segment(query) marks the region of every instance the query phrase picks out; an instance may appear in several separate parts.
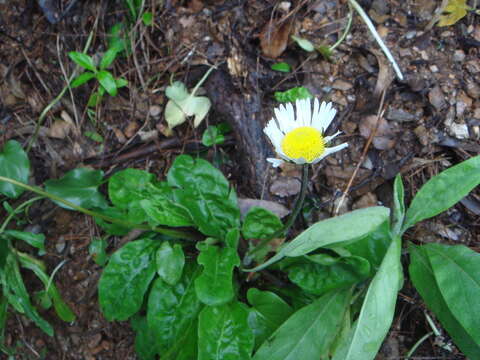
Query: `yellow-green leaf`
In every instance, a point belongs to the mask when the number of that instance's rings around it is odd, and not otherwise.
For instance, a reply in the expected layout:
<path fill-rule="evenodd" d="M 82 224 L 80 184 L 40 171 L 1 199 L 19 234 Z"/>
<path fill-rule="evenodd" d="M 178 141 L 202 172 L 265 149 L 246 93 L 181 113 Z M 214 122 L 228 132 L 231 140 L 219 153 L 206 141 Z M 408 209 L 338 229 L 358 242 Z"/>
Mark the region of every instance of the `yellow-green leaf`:
<path fill-rule="evenodd" d="M 467 15 L 467 11 L 471 9 L 466 3 L 467 0 L 449 0 L 449 1 L 443 12 L 444 12 L 440 17 L 440 19 L 437 25 L 440 26 L 448 26 L 453 25 Z"/>

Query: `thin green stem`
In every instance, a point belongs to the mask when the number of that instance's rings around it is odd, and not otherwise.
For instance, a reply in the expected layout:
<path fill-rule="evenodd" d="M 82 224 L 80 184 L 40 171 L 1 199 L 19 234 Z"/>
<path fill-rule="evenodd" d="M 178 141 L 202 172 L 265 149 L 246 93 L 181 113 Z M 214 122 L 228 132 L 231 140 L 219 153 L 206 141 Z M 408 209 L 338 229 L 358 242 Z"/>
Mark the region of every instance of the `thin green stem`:
<path fill-rule="evenodd" d="M 4 232 L 9 223 L 12 218 L 24 208 L 30 205 L 36 201 L 44 198 L 43 196 L 39 196 L 28 200 L 24 202 L 12 211 L 7 217 L 0 228 L 0 234 Z"/>
<path fill-rule="evenodd" d="M 343 42 L 347 35 L 350 31 L 352 23 L 353 17 L 353 11 L 350 4 L 349 5 L 349 11 L 347 23 L 344 31 L 341 36 L 337 41 L 335 44 L 330 47 L 330 51 L 332 51 L 337 47 Z"/>
<path fill-rule="evenodd" d="M 47 192 L 35 186 L 28 185 L 7 177 L 0 176 L 0 181 L 4 181 L 23 188 L 27 190 L 48 198 L 64 205 L 72 209 L 93 217 L 99 218 L 108 222 L 126 227 L 153 231 L 173 237 L 183 239 L 198 240 L 201 238 L 196 234 L 191 232 L 161 227 L 157 227 L 153 228 L 147 225 L 136 224 L 131 222 L 118 219 L 84 208 L 62 198 L 53 194 Z"/>
<path fill-rule="evenodd" d="M 258 245 L 251 250 L 248 255 L 251 256 L 261 250 L 266 246 L 274 239 L 284 234 L 286 234 L 294 223 L 302 208 L 305 198 L 307 192 L 308 182 L 308 164 L 303 164 L 302 174 L 301 187 L 299 195 L 296 200 L 294 208 L 287 221 L 284 226 L 270 237 L 261 241 Z"/>
<path fill-rule="evenodd" d="M 46 116 L 50 110 L 54 107 L 56 103 L 60 101 L 70 87 L 70 82 L 74 79 L 76 75 L 76 71 L 74 71 L 69 79 L 67 79 L 67 84 L 57 96 L 57 97 L 48 104 L 44 109 L 40 115 L 38 120 L 33 134 L 29 141 L 28 146 L 27 144 L 26 152 L 29 153 L 34 142 L 35 142 L 41 127 Z M 86 53 L 90 46 L 93 39 L 93 31 L 91 31 L 88 38 L 85 46 L 83 52 Z M 75 70 L 79 67 L 77 66 Z M 97 23 L 96 21 L 95 27 Z M 97 19 L 98 22 L 98 16 Z"/>
<path fill-rule="evenodd" d="M 432 331 L 431 331 L 418 340 L 407 354 L 405 358 L 405 360 L 409 360 L 410 358 L 419 346 L 429 337 L 435 333 Z"/>

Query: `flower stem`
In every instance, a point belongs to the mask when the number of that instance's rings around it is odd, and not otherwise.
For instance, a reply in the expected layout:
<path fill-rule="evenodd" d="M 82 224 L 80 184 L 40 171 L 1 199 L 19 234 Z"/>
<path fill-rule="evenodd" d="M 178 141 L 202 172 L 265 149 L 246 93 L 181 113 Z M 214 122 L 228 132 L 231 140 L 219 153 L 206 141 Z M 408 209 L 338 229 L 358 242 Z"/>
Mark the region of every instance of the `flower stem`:
<path fill-rule="evenodd" d="M 274 239 L 287 233 L 291 227 L 294 223 L 301 210 L 302 209 L 306 194 L 308 185 L 308 164 L 304 164 L 302 170 L 301 188 L 298 196 L 295 203 L 294 208 L 284 226 L 276 232 L 270 237 L 261 241 L 258 245 L 251 250 L 248 255 L 251 256 L 261 250 L 270 243 Z"/>
<path fill-rule="evenodd" d="M 111 223 L 131 228 L 154 231 L 169 236 L 182 239 L 197 240 L 201 239 L 197 234 L 183 230 L 176 230 L 164 227 L 157 227 L 153 228 L 147 225 L 136 224 L 131 222 L 118 219 L 84 208 L 60 197 L 45 191 L 38 187 L 29 185 L 23 183 L 7 177 L 0 176 L 0 181 L 4 181 L 23 188 L 27 190 L 48 198 L 64 205 L 72 209 L 93 217 L 96 217 Z"/>

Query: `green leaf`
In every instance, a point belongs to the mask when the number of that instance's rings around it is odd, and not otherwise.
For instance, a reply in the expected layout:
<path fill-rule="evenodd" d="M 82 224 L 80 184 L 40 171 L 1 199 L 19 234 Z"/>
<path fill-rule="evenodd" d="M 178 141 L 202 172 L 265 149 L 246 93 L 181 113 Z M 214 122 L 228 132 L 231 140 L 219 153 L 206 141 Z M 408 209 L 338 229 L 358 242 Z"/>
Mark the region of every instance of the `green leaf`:
<path fill-rule="evenodd" d="M 45 182 L 45 188 L 47 192 L 62 198 L 76 205 L 86 208 L 91 208 L 95 207 L 100 208 L 105 208 L 107 203 L 102 194 L 98 191 L 98 187 L 102 184 L 103 178 L 103 171 L 99 170 L 93 170 L 86 168 L 77 168 L 66 173 L 61 179 L 55 180 L 52 179 Z M 59 206 L 67 209 L 71 209 L 59 202 L 53 201 Z"/>
<path fill-rule="evenodd" d="M 434 313 L 455 343 L 466 356 L 472 359 L 480 358 L 480 346 L 476 343 L 459 322 L 452 313 L 448 305 L 443 297 L 434 275 L 427 251 L 426 246 L 417 246 L 409 244 L 410 263 L 409 268 L 410 277 L 416 289 L 419 293 L 429 309 Z"/>
<path fill-rule="evenodd" d="M 182 247 L 178 244 L 176 244 L 172 247 L 168 241 L 164 241 L 160 246 L 161 247 L 157 250 L 156 257 L 157 273 L 166 283 L 173 286 L 180 280 L 185 262 L 185 256 Z"/>
<path fill-rule="evenodd" d="M 149 26 L 152 25 L 153 21 L 153 16 L 152 12 L 144 12 L 142 16 L 142 20 L 145 26 Z"/>
<path fill-rule="evenodd" d="M 304 307 L 293 314 L 275 331 L 271 337 L 264 342 L 253 358 L 253 360 L 276 360 L 319 359 L 326 354 L 336 335 L 340 327 L 351 296 L 351 290 L 342 290 L 340 291 L 330 292 L 319 298 L 311 304 Z M 364 359 L 360 357 L 356 359 Z"/>
<path fill-rule="evenodd" d="M 412 201 L 407 211 L 402 231 L 404 231 L 418 222 L 430 218 L 439 214 L 446 210 L 458 202 L 480 183 L 480 154 L 460 163 L 444 171 L 430 179 L 427 183 L 422 186 Z"/>
<path fill-rule="evenodd" d="M 343 245 L 342 248 L 348 251 L 352 255 L 358 256 L 368 260 L 371 264 L 372 276 L 380 266 L 391 242 L 390 227 L 388 219 L 374 231 L 361 239 L 349 244 Z"/>
<path fill-rule="evenodd" d="M 440 15 L 438 24 L 436 24 L 440 27 L 453 25 L 467 15 L 467 10 L 472 10 L 467 4 L 467 0 L 449 0 L 447 6 L 443 9 L 444 14 Z"/>
<path fill-rule="evenodd" d="M 158 242 L 150 239 L 142 239 L 128 243 L 114 253 L 103 272 L 99 282 L 99 303 L 105 318 L 110 321 L 117 320 L 125 320 L 140 310 L 146 292 L 155 274 L 156 270 L 154 258 L 156 250 L 158 246 Z"/>
<path fill-rule="evenodd" d="M 279 102 L 295 102 L 296 100 L 313 98 L 313 96 L 310 91 L 306 88 L 302 86 L 298 87 L 295 87 L 283 92 L 275 92 L 274 95 L 275 99 Z"/>
<path fill-rule="evenodd" d="M 11 253 L 7 258 L 6 265 L 4 271 L 0 272 L 0 280 L 3 286 L 2 290 L 9 303 L 18 311 L 25 314 L 30 319 L 43 331 L 49 336 L 53 336 L 54 331 L 50 324 L 41 317 L 31 303 L 28 292 L 23 282 L 17 262 Z"/>
<path fill-rule="evenodd" d="M 118 224 L 110 223 L 98 217 L 94 218 L 96 224 L 100 226 L 107 234 L 111 235 L 122 236 L 128 234 L 129 231 L 132 230 L 131 228 L 122 226 Z M 96 208 L 95 210 L 96 212 L 106 216 L 120 220 L 123 220 L 128 217 L 127 212 L 122 210 L 115 207 L 107 207 L 102 209 Z"/>
<path fill-rule="evenodd" d="M 300 287 L 305 291 L 317 295 L 322 295 L 329 291 L 353 285 L 367 279 L 370 273 L 370 262 L 360 257 L 352 256 L 339 258 L 336 263 L 329 265 L 324 265 L 304 260 L 298 262 L 287 268 L 288 276 L 291 281 Z"/>
<path fill-rule="evenodd" d="M 158 193 L 150 197 L 150 199 L 144 199 L 140 201 L 140 205 L 148 217 L 149 222 L 154 225 L 165 225 L 174 227 L 183 226 L 193 226 L 194 224 L 190 214 L 186 208 L 174 202 L 171 196 L 174 193 L 169 189 L 170 194 L 164 194 Z"/>
<path fill-rule="evenodd" d="M 27 184 L 30 170 L 30 163 L 27 155 L 18 142 L 14 140 L 8 140 L 0 153 L 0 172 L 1 176 L 7 177 L 20 182 Z M 15 185 L 0 180 L 0 193 L 10 198 L 16 198 L 24 192 L 24 189 Z"/>
<path fill-rule="evenodd" d="M 170 129 L 183 123 L 186 119 L 186 117 L 195 116 L 194 121 L 194 127 L 196 127 L 200 124 L 207 114 L 211 106 L 211 101 L 206 97 L 194 96 L 193 92 L 190 94 L 183 83 L 179 81 L 175 81 L 171 86 L 166 87 L 166 96 L 170 99 L 167 103 L 165 110 L 165 117 Z"/>
<path fill-rule="evenodd" d="M 76 316 L 67 304 L 65 303 L 50 276 L 47 275 L 45 271 L 45 266 L 42 262 L 35 259 L 26 254 L 21 253 L 17 251 L 18 258 L 20 261 L 21 266 L 34 272 L 37 277 L 41 280 L 45 287 L 45 293 L 53 302 L 54 307 L 56 312 L 60 319 L 66 322 L 71 322 L 75 320 Z"/>
<path fill-rule="evenodd" d="M 254 343 L 254 338 L 253 333 L 248 324 L 248 311 L 243 303 L 236 302 L 213 307 L 209 306 L 205 307 L 201 312 L 199 318 L 199 331 L 198 360 L 247 360 L 251 359 L 250 355 L 252 351 Z"/>
<path fill-rule="evenodd" d="M 104 54 L 101 60 L 100 65 L 100 69 L 103 70 L 107 69 L 113 62 L 117 56 L 118 52 L 115 48 L 109 48 Z"/>
<path fill-rule="evenodd" d="M 264 239 L 269 238 L 284 226 L 278 216 L 271 212 L 263 208 L 257 207 L 252 207 L 248 212 L 243 220 L 242 231 L 244 238 L 249 239 Z"/>
<path fill-rule="evenodd" d="M 404 187 L 400 173 L 396 175 L 394 183 L 393 200 L 394 204 L 393 209 L 393 221 L 394 233 L 399 234 L 402 226 L 405 215 Z"/>
<path fill-rule="evenodd" d="M 356 210 L 343 215 L 318 222 L 310 227 L 290 242 L 283 246 L 276 255 L 263 264 L 249 271 L 258 271 L 272 264 L 286 256 L 293 257 L 305 255 L 319 248 L 328 246 L 334 244 L 356 241 L 363 238 L 374 231 L 389 218 L 389 208 L 378 206 L 376 207 L 370 207 Z"/>
<path fill-rule="evenodd" d="M 284 62 L 280 62 L 271 65 L 271 69 L 277 71 L 286 73 L 291 72 L 291 67 L 288 63 Z"/>
<path fill-rule="evenodd" d="M 180 155 L 175 160 L 167 175 L 168 185 L 181 189 L 181 191 L 175 191 L 174 196 L 177 203 L 188 209 L 192 219 L 202 233 L 220 239 L 224 238 L 228 229 L 240 227 L 240 213 L 238 208 L 236 195 L 233 189 L 231 189 L 228 182 L 220 171 L 214 167 L 208 162 L 202 159 L 195 159 L 186 155 Z"/>
<path fill-rule="evenodd" d="M 480 346 L 480 310 L 480 304 L 477 299 L 480 299 L 480 254 L 462 245 L 451 246 L 431 243 L 424 246 L 432 267 L 434 276 L 443 297 L 450 310 L 454 316 L 476 343 Z"/>
<path fill-rule="evenodd" d="M 101 103 L 102 97 L 103 95 L 98 92 L 93 92 L 90 96 L 87 105 L 89 107 L 95 107 L 99 104 Z M 100 92 L 100 89 L 99 90 Z"/>
<path fill-rule="evenodd" d="M 21 240 L 38 249 L 40 249 L 38 253 L 40 256 L 46 254 L 45 247 L 45 234 L 34 234 L 34 233 L 15 230 L 5 230 L 4 234 L 13 238 Z"/>
<path fill-rule="evenodd" d="M 216 144 L 221 144 L 225 141 L 225 137 L 220 131 L 217 126 L 213 126 L 211 125 L 207 127 L 202 136 L 202 144 L 207 147 L 212 146 Z"/>
<path fill-rule="evenodd" d="M 74 78 L 70 85 L 72 89 L 80 86 L 86 83 L 90 80 L 95 77 L 95 74 L 92 72 L 87 71 Z"/>
<path fill-rule="evenodd" d="M 103 267 L 106 263 L 107 262 L 109 257 L 106 252 L 106 247 L 107 249 L 108 244 L 105 238 L 98 237 L 94 237 L 91 241 L 91 242 L 89 246 L 89 253 L 93 258 L 96 264 Z"/>
<path fill-rule="evenodd" d="M 135 339 L 134 346 L 136 354 L 140 360 L 156 360 L 156 355 L 159 351 L 156 336 L 153 331 L 149 328 L 146 317 L 136 315 L 131 318 L 130 323 L 132 327 L 136 334 Z"/>
<path fill-rule="evenodd" d="M 0 272 L 3 270 L 6 262 L 7 257 L 10 253 L 10 251 L 8 239 L 0 234 Z"/>
<path fill-rule="evenodd" d="M 183 342 L 181 338 L 196 319 L 201 309 L 202 305 L 196 295 L 194 285 L 194 281 L 197 277 L 199 273 L 199 267 L 193 263 L 188 263 L 185 268 L 184 274 L 179 282 L 173 286 L 169 285 L 160 278 L 157 278 L 154 282 L 148 299 L 147 312 L 147 319 L 150 329 L 155 335 L 157 343 L 162 352 L 176 346 L 177 341 Z"/>
<path fill-rule="evenodd" d="M 108 42 L 108 48 L 113 49 L 119 52 L 129 49 L 129 47 L 125 35 L 126 25 L 122 22 L 114 25 L 109 31 L 107 36 Z"/>
<path fill-rule="evenodd" d="M 124 78 L 119 78 L 115 79 L 117 89 L 124 87 L 128 85 L 128 80 L 127 80 Z"/>
<path fill-rule="evenodd" d="M 312 52 L 315 51 L 315 47 L 314 46 L 309 40 L 292 35 L 291 38 L 304 50 L 308 52 Z"/>
<path fill-rule="evenodd" d="M 399 237 L 392 241 L 390 246 L 378 271 L 369 286 L 355 327 L 351 330 L 348 338 L 337 349 L 332 360 L 373 360 L 377 353 L 391 325 L 393 319 L 395 308 L 395 304 L 400 282 L 402 278 L 400 258 L 401 252 L 401 244 Z"/>
<path fill-rule="evenodd" d="M 84 53 L 76 52 L 69 52 L 68 55 L 72 61 L 73 61 L 78 65 L 84 68 L 93 72 L 97 71 L 95 64 L 92 58 L 88 55 Z"/>
<path fill-rule="evenodd" d="M 252 307 L 248 320 L 250 327 L 253 331 L 255 336 L 255 348 L 257 348 L 292 314 L 293 309 L 275 293 L 268 291 L 261 291 L 255 288 L 250 288 L 247 293 L 247 298 Z"/>
<path fill-rule="evenodd" d="M 317 46 L 316 49 L 327 61 L 331 61 L 331 57 L 333 53 L 333 52 L 329 46 L 321 45 L 319 46 Z"/>
<path fill-rule="evenodd" d="M 98 80 L 105 90 L 112 96 L 116 96 L 117 94 L 117 87 L 115 79 L 112 74 L 108 71 L 104 70 L 102 70 L 98 72 L 96 76 Z"/>
<path fill-rule="evenodd" d="M 197 259 L 198 264 L 203 265 L 203 269 L 202 273 L 195 282 L 195 287 L 198 298 L 205 304 L 212 306 L 217 306 L 222 305 L 232 300 L 234 296 L 233 282 L 232 281 L 234 267 L 240 265 L 240 260 L 238 255 L 236 249 L 228 247 L 219 248 L 219 247 L 203 243 L 199 245 L 200 254 Z"/>
<path fill-rule="evenodd" d="M 104 140 L 102 136 L 97 132 L 86 131 L 82 134 L 85 136 L 98 143 L 103 143 Z"/>

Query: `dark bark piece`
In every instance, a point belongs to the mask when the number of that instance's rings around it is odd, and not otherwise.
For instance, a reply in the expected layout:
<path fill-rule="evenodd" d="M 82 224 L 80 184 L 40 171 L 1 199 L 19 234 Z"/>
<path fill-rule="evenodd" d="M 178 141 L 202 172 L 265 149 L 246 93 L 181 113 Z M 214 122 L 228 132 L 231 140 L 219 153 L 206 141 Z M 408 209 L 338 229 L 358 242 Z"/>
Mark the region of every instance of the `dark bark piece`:
<path fill-rule="evenodd" d="M 235 86 L 231 76 L 221 68 L 211 74 L 205 85 L 210 100 L 212 101 L 213 109 L 223 117 L 229 123 L 233 130 L 234 135 L 237 141 L 238 151 L 238 159 L 242 167 L 241 173 L 245 174 L 244 178 L 247 180 L 248 184 L 255 192 L 257 196 L 260 196 L 266 183 L 265 181 L 268 169 L 268 164 L 265 158 L 271 154 L 263 132 L 264 125 L 262 120 L 261 103 L 261 97 L 259 93 L 238 88 Z"/>

